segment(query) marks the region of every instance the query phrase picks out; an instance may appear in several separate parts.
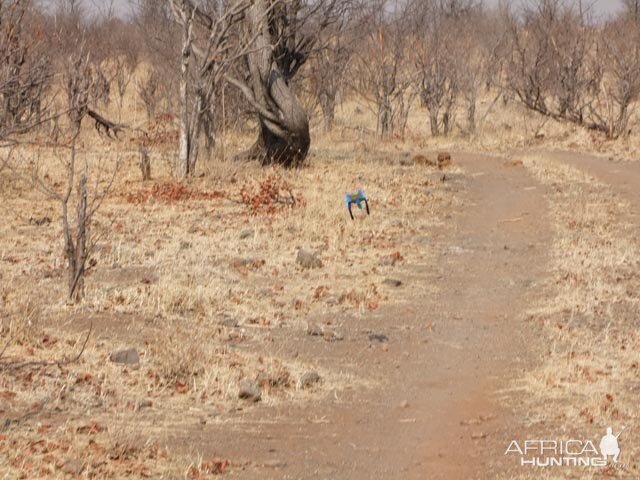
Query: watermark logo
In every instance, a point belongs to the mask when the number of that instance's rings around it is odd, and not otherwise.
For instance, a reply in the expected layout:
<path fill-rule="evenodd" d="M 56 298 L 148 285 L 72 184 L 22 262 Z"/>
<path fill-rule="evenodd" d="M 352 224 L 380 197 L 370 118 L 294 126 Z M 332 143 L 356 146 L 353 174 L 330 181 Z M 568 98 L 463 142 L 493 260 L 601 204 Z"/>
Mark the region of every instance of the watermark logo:
<path fill-rule="evenodd" d="M 609 456 L 613 457 L 613 462 L 618 463 L 620 453 L 620 449 L 618 441 L 618 438 L 624 430 L 623 426 L 621 430 L 617 435 L 613 435 L 611 426 L 606 429 L 606 435 L 602 437 L 599 447 L 600 447 L 600 451 L 604 459 L 607 460 Z"/>
<path fill-rule="evenodd" d="M 597 449 L 595 442 L 589 439 L 571 439 L 565 440 L 543 439 L 529 439 L 522 441 L 512 440 L 506 450 L 504 455 L 514 455 L 519 457 L 520 466 L 544 467 L 565 466 L 602 467 L 612 464 L 619 467 L 623 466 L 619 461 L 621 451 L 619 438 L 624 430 L 624 426 L 616 436 L 612 428 L 608 427 L 604 436 L 602 436 Z"/>

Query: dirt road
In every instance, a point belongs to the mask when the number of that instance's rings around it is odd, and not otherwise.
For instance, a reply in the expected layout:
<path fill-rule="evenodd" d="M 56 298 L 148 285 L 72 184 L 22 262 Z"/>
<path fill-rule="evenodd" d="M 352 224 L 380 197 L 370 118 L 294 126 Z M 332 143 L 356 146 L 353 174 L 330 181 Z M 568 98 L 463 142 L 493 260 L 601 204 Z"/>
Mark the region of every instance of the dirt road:
<path fill-rule="evenodd" d="M 400 279 L 425 285 L 425 295 L 409 305 L 379 311 L 363 322 L 355 323 L 342 342 L 318 342 L 302 335 L 296 341 L 295 354 L 333 369 L 349 366 L 378 381 L 375 387 L 342 392 L 311 408 L 249 412 L 238 426 L 204 424 L 198 432 L 190 432 L 189 444 L 197 443 L 204 454 L 216 454 L 235 459 L 247 459 L 247 465 L 235 474 L 245 478 L 346 479 L 450 479 L 490 478 L 491 472 L 503 468 L 504 449 L 514 434 L 511 414 L 498 404 L 496 391 L 522 368 L 523 362 L 535 359 L 535 336 L 523 318 L 523 311 L 540 293 L 540 281 L 545 275 L 545 251 L 550 240 L 544 196 L 522 166 L 505 164 L 503 159 L 459 154 L 455 159 L 466 171 L 447 180 L 465 202 L 433 237 L 424 239 L 437 251 L 437 262 L 427 267 L 408 267 Z M 374 332 L 388 337 L 388 342 L 371 341 L 366 332 Z M 427 294 L 436 287 L 437 294 Z"/>

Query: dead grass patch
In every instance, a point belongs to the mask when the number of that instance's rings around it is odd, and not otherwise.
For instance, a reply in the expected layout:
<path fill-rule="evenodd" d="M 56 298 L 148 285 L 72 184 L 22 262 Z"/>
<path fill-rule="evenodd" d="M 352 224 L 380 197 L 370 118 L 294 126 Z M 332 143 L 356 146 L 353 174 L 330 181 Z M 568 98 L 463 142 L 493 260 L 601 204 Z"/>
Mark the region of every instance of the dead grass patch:
<path fill-rule="evenodd" d="M 550 206 L 556 232 L 552 249 L 553 267 L 552 283 L 548 287 L 552 293 L 546 301 L 528 313 L 530 320 L 541 326 L 547 347 L 542 364 L 525 375 L 514 388 L 527 392 L 526 408 L 528 425 L 534 428 L 552 428 L 555 436 L 567 431 L 593 438 L 610 426 L 616 430 L 637 423 L 638 367 L 637 353 L 640 348 L 640 338 L 637 333 L 638 319 L 638 299 L 635 293 L 640 285 L 640 249 L 627 218 L 630 207 L 607 186 L 577 169 L 551 161 L 541 156 L 524 156 L 524 164 L 542 183 L 550 187 Z M 637 475 L 640 432 L 628 428 L 621 439 L 626 465 L 618 474 Z"/>
<path fill-rule="evenodd" d="M 365 160 L 350 159 L 353 145 L 345 144 L 336 156 L 315 149 L 309 166 L 297 171 L 265 170 L 254 165 L 220 164 L 211 175 L 183 185 L 172 182 L 166 170 L 155 169 L 156 184 L 136 183 L 135 161 L 127 166 L 113 196 L 107 199 L 96 217 L 95 230 L 104 230 L 93 256 L 96 264 L 87 280 L 87 295 L 81 307 L 68 306 L 62 299 L 64 266 L 56 208 L 23 185 L 2 201 L 12 213 L 0 228 L 1 307 L 3 315 L 0 343 L 8 345 L 3 362 L 52 361 L 78 351 L 91 318 L 96 328 L 80 361 L 59 366 L 54 362 L 7 371 L 0 379 L 0 415 L 11 423 L 0 446 L 0 468 L 12 478 L 64 477 L 64 466 L 81 468 L 83 478 L 172 478 L 212 476 L 212 471 L 234 469 L 234 462 L 175 454 L 165 443 L 168 432 L 198 423 L 203 416 L 212 422 L 236 422 L 237 412 L 314 401 L 348 388 L 369 388 L 371 381 L 346 367 L 339 371 L 283 354 L 273 335 L 289 340 L 306 333 L 307 324 L 319 321 L 334 324 L 365 321 L 368 313 L 387 303 L 399 303 L 424 289 L 411 281 L 393 293 L 381 287 L 382 280 L 405 263 L 427 264 L 433 254 L 422 238 L 455 200 L 445 184 L 426 181 L 430 168 L 399 168 L 391 162 L 369 168 Z M 350 221 L 343 194 L 363 187 L 371 200 L 372 214 Z M 255 382 L 262 391 L 262 402 L 249 404 L 238 398 L 238 384 L 245 379 Z M 111 351 L 135 347 L 141 356 L 137 366 L 109 362 Z M 317 252 L 323 267 L 304 270 L 295 262 L 298 248 Z M 24 452 L 43 441 L 58 443 L 49 447 L 52 456 L 38 450 L 28 463 Z M 312 370 L 322 379 L 308 388 L 299 388 L 300 379 Z M 51 217 L 51 224 L 34 225 L 29 218 Z M 140 439 L 121 434 L 133 430 L 140 432 Z M 382 154 L 392 158 L 398 153 L 390 150 Z"/>

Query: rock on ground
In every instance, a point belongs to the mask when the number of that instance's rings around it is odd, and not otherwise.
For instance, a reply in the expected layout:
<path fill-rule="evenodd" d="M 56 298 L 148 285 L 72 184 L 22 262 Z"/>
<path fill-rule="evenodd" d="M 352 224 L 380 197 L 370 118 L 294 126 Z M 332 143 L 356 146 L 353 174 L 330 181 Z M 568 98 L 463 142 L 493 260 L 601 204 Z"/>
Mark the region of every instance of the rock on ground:
<path fill-rule="evenodd" d="M 319 268 L 323 266 L 322 262 L 315 253 L 310 252 L 303 249 L 298 250 L 296 261 L 302 268 L 306 269 Z"/>
<path fill-rule="evenodd" d="M 138 352 L 135 348 L 130 348 L 128 349 L 112 352 L 110 356 L 110 361 L 116 363 L 128 365 L 134 365 L 139 364 L 140 360 Z"/>
<path fill-rule="evenodd" d="M 78 458 L 67 458 L 64 462 L 62 469 L 64 473 L 75 476 L 81 475 L 85 468 L 85 463 L 82 459 Z"/>
<path fill-rule="evenodd" d="M 239 392 L 238 397 L 241 399 L 250 401 L 257 402 L 261 400 L 261 391 L 259 387 L 256 382 L 246 379 L 241 381 L 239 387 Z"/>
<path fill-rule="evenodd" d="M 319 382 L 321 378 L 317 372 L 312 370 L 305 373 L 300 377 L 299 384 L 299 389 L 304 389 L 313 385 L 314 384 Z"/>
<path fill-rule="evenodd" d="M 318 325 L 314 324 L 309 324 L 307 328 L 307 334 L 311 336 L 322 336 L 323 332 L 322 328 Z"/>

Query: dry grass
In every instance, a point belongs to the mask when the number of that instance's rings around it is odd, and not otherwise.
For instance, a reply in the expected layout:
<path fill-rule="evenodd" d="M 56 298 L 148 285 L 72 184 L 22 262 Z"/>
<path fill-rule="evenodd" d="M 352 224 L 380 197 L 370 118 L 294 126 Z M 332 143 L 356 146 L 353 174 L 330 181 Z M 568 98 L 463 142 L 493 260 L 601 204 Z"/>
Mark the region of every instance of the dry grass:
<path fill-rule="evenodd" d="M 404 263 L 427 263 L 433 254 L 421 239 L 455 199 L 431 167 L 400 167 L 396 147 L 386 144 L 374 157 L 350 142 L 315 145 L 309 167 L 293 172 L 225 162 L 207 163 L 208 175 L 183 185 L 174 182 L 160 152 L 154 159 L 152 182 L 140 183 L 133 150 L 88 139 L 82 154 L 107 169 L 118 161 L 125 162 L 118 181 L 96 217 L 93 233 L 101 234 L 93 257 L 97 263 L 88 277 L 85 302 L 76 307 L 65 302 L 65 270 L 57 206 L 32 188 L 26 178 L 31 161 L 57 161 L 46 148 L 20 150 L 22 179 L 4 171 L 0 193 L 6 221 L 0 228 L 2 343 L 8 346 L 1 359 L 0 410 L 8 422 L 0 440 L 0 468 L 7 478 L 62 478 L 70 467 L 81 465 L 83 478 L 149 477 L 153 478 L 204 477 L 229 468 L 223 459 L 198 458 L 166 447 L 166 436 L 200 422 L 235 422 L 245 412 L 286 404 L 313 402 L 346 388 L 369 388 L 373 382 L 348 366 L 336 371 L 283 354 L 281 344 L 306 334 L 308 324 L 320 323 L 326 330 L 339 331 L 349 322 L 365 322 L 366 314 L 386 304 L 403 302 L 416 294 L 422 286 L 410 284 L 391 295 L 381 281 Z M 244 202 L 241 191 L 258 191 L 261 181 L 286 182 L 297 200 L 295 205 L 278 204 L 276 210 L 255 210 Z M 358 211 L 356 221 L 350 220 L 343 202 L 343 193 L 363 187 L 371 199 L 371 218 Z M 140 369 L 109 362 L 111 351 L 134 346 L 141 355 Z M 238 383 L 248 377 L 262 388 L 262 401 L 254 405 L 238 399 Z M 324 267 L 305 271 L 295 262 L 298 247 L 317 252 Z M 308 370 L 316 370 L 323 380 L 311 388 L 301 389 L 297 381 Z M 64 363 L 80 351 L 90 323 L 94 328 L 79 362 Z M 60 182 L 57 169 L 50 165 L 48 182 Z M 53 221 L 39 225 L 33 221 L 45 217 Z M 395 268 L 380 260 L 396 258 Z"/>
<path fill-rule="evenodd" d="M 543 431 L 561 438 L 568 433 L 577 433 L 584 437 L 597 439 L 608 425 L 619 431 L 621 427 L 633 425 L 638 420 L 637 399 L 640 338 L 637 333 L 639 270 L 640 265 L 639 246 L 628 220 L 629 205 L 615 194 L 611 188 L 574 168 L 548 160 L 543 156 L 524 156 L 524 164 L 542 183 L 549 186 L 551 214 L 554 221 L 555 234 L 552 252 L 553 273 L 545 301 L 535 309 L 528 312 L 529 320 L 540 326 L 546 347 L 541 365 L 526 374 L 514 388 L 525 393 L 526 402 L 524 408 L 518 407 L 518 412 L 527 412 L 524 419 L 530 431 Z M 616 471 L 618 476 L 637 476 L 640 432 L 632 428 L 626 430 L 621 438 L 625 467 Z"/>

